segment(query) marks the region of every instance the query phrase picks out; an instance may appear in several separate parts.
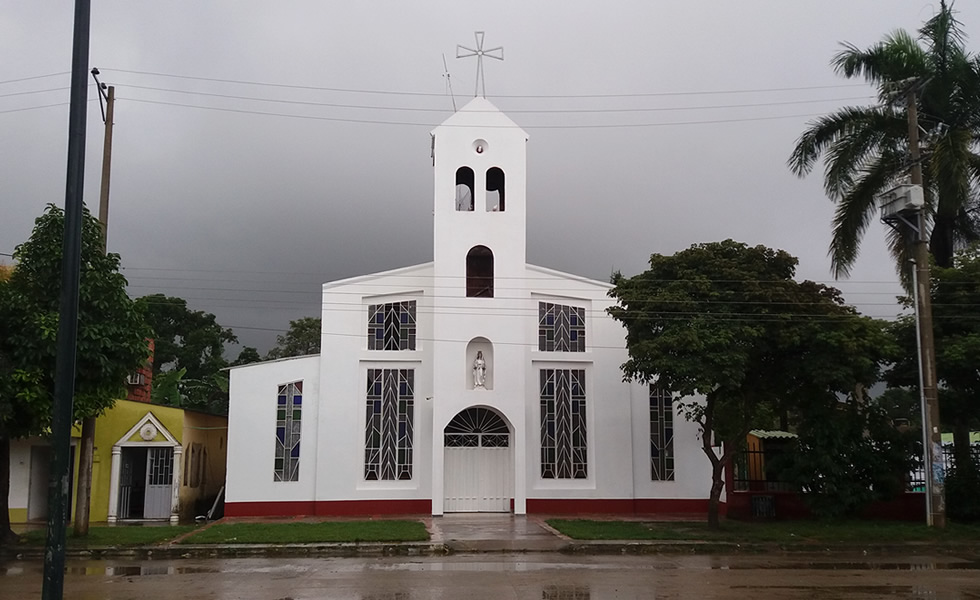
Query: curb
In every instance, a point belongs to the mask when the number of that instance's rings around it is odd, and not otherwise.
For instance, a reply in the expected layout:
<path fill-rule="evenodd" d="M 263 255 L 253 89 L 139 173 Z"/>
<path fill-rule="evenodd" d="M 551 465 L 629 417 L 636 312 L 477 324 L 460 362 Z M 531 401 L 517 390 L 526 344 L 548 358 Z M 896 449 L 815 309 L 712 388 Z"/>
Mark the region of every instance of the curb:
<path fill-rule="evenodd" d="M 822 554 L 845 553 L 871 555 L 906 554 L 972 554 L 980 556 L 980 543 L 951 543 L 941 544 L 914 542 L 866 545 L 844 544 L 793 544 L 716 542 L 692 540 L 682 541 L 569 541 L 561 546 L 547 548 L 515 547 L 510 540 L 487 540 L 477 544 L 467 545 L 419 542 L 387 543 L 238 544 L 212 545 L 173 544 L 139 547 L 117 547 L 111 546 L 67 549 L 66 556 L 73 559 L 95 559 L 122 558 L 146 560 L 266 557 L 372 557 L 405 556 L 438 556 L 480 554 L 524 554 L 557 553 L 577 555 L 713 554 Z M 42 560 L 45 555 L 43 546 L 0 550 L 0 560 Z"/>

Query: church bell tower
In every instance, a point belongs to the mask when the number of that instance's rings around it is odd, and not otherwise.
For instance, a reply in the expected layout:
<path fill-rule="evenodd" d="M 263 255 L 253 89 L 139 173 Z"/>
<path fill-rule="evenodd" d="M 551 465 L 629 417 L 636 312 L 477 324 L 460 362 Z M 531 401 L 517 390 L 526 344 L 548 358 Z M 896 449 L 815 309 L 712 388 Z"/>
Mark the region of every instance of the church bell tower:
<path fill-rule="evenodd" d="M 476 97 L 431 132 L 434 169 L 434 259 L 436 283 L 440 296 L 481 298 L 514 297 L 506 291 L 523 279 L 526 260 L 526 133 L 484 97 Z"/>

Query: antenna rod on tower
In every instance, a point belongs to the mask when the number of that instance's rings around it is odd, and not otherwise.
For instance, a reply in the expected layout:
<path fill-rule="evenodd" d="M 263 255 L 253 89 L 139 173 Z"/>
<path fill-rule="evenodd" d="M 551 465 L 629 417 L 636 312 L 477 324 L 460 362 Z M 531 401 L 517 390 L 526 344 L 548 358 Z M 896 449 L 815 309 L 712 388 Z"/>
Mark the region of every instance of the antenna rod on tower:
<path fill-rule="evenodd" d="M 448 66 L 445 55 L 443 52 L 442 57 L 444 65 L 444 76 L 446 80 L 448 91 L 451 97 L 454 113 L 457 112 L 457 109 L 453 92 L 451 82 L 450 74 L 448 70 Z"/>

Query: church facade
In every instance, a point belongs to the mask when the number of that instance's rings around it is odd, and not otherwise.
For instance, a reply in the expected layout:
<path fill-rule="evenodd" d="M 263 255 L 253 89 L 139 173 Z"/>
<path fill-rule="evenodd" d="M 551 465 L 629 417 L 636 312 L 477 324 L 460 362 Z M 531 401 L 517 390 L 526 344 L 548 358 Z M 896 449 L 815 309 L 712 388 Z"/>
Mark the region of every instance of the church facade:
<path fill-rule="evenodd" d="M 526 263 L 526 133 L 486 99 L 475 98 L 431 133 L 434 174 L 434 247 L 433 262 L 324 284 L 322 290 L 321 354 L 242 366 L 231 369 L 226 504 L 227 516 L 303 515 L 443 514 L 448 512 L 603 513 L 706 512 L 711 468 L 701 449 L 699 429 L 676 412 L 669 390 L 624 380 L 619 366 L 627 359 L 623 328 L 607 315 L 609 284 Z"/>

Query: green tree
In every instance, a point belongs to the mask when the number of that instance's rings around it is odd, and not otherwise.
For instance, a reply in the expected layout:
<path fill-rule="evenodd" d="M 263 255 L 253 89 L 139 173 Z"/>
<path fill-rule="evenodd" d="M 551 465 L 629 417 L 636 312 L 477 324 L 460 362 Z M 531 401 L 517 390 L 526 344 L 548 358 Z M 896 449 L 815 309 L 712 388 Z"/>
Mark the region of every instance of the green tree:
<path fill-rule="evenodd" d="M 964 242 L 977 239 L 980 228 L 970 211 L 976 207 L 977 183 L 980 179 L 980 156 L 977 152 L 980 135 L 980 59 L 964 50 L 964 35 L 950 5 L 943 1 L 937 14 L 922 26 L 917 38 L 902 29 L 887 36 L 882 41 L 864 50 L 848 43 L 832 62 L 836 72 L 846 78 L 860 77 L 877 87 L 881 100 L 888 101 L 913 81 L 922 86 L 918 99 L 919 126 L 924 133 L 923 178 L 927 209 L 931 215 L 930 250 L 939 266 L 950 267 L 956 248 Z M 787 163 L 800 178 L 811 172 L 821 155 L 825 155 L 824 188 L 836 205 L 830 253 L 833 273 L 845 277 L 857 258 L 860 242 L 876 211 L 876 196 L 899 182 L 908 174 L 908 133 L 907 116 L 904 101 L 899 105 L 886 104 L 868 107 L 846 107 L 811 122 L 798 141 Z M 908 241 L 902 232 L 891 231 L 890 247 L 905 272 Z"/>
<path fill-rule="evenodd" d="M 265 359 L 275 359 L 320 353 L 321 318 L 315 317 L 305 317 L 297 320 L 290 321 L 289 328 L 286 334 L 277 336 L 277 344 L 268 353 Z"/>
<path fill-rule="evenodd" d="M 717 527 L 720 495 L 724 487 L 724 470 L 752 428 L 770 426 L 775 415 L 805 402 L 836 402 L 836 393 L 852 391 L 857 383 L 871 384 L 877 377 L 880 353 L 886 342 L 880 325 L 844 305 L 838 290 L 814 283 L 793 281 L 797 260 L 786 252 L 729 241 L 699 244 L 671 256 L 651 255 L 649 270 L 630 278 L 616 276 L 610 295 L 619 301 L 609 312 L 626 327 L 629 359 L 622 367 L 626 377 L 658 384 L 682 396 L 676 403 L 680 413 L 700 426 L 703 451 L 713 466 L 708 519 L 710 526 Z M 712 446 L 712 437 L 725 442 L 720 456 Z"/>
<path fill-rule="evenodd" d="M 232 361 L 231 366 L 239 366 L 262 361 L 262 358 L 258 351 L 255 347 L 248 346 L 244 346 L 236 359 Z"/>
<path fill-rule="evenodd" d="M 225 344 L 238 342 L 232 329 L 220 327 L 214 314 L 188 309 L 186 300 L 176 297 L 167 297 L 162 293 L 142 297 L 138 301 L 144 308 L 147 320 L 152 330 L 155 344 L 153 369 L 155 388 L 162 372 L 182 372 L 175 380 L 179 393 L 158 393 L 156 397 L 165 404 L 220 414 L 227 413 L 227 374 L 221 371 L 229 365 L 223 355 Z"/>
<path fill-rule="evenodd" d="M 228 365 L 223 356 L 225 343 L 237 343 L 237 338 L 231 329 L 220 326 L 213 314 L 189 309 L 186 300 L 178 297 L 168 297 L 163 294 L 155 294 L 142 297 L 138 301 L 144 308 L 147 321 L 154 333 L 154 376 L 163 370 L 186 369 L 186 378 L 201 379 L 217 372 Z"/>
<path fill-rule="evenodd" d="M 918 446 L 915 432 L 895 427 L 884 406 L 859 394 L 855 394 L 842 401 L 809 403 L 798 409 L 796 450 L 785 455 L 787 465 L 781 470 L 781 479 L 796 483 L 802 492 L 804 500 L 815 515 L 827 518 L 857 515 L 873 501 L 890 499 L 905 491 L 907 475 L 916 466 L 915 451 Z"/>
<path fill-rule="evenodd" d="M 0 539 L 11 539 L 8 506 L 9 476 L 9 444 L 12 439 L 45 433 L 50 423 L 53 394 L 64 224 L 64 212 L 50 204 L 37 220 L 30 239 L 16 248 L 14 254 L 17 264 L 9 278 L 0 282 L 0 461 L 4 466 L 0 471 Z M 100 223 L 85 210 L 83 220 L 80 289 L 73 416 L 77 420 L 100 414 L 112 406 L 117 398 L 125 397 L 125 378 L 147 360 L 149 330 L 138 307 L 127 295 L 125 278 L 119 273 L 119 254 L 103 254 Z"/>

